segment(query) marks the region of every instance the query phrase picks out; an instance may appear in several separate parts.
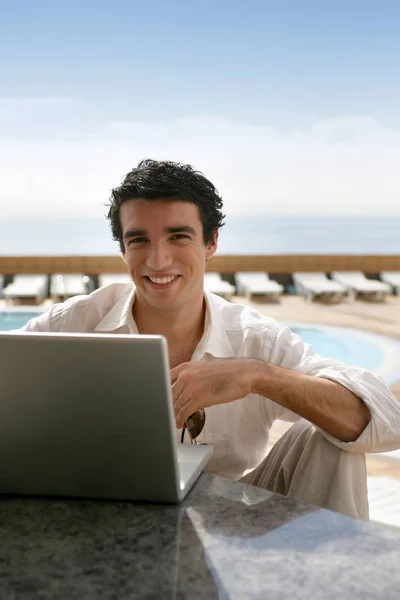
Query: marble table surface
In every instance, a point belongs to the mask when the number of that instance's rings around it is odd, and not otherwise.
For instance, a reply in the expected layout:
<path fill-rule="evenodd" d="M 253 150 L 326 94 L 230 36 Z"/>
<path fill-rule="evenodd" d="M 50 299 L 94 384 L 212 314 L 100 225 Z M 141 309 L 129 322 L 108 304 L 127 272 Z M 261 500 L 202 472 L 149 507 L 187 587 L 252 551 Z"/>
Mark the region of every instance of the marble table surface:
<path fill-rule="evenodd" d="M 31 498 L 0 497 L 0 598 L 11 599 L 154 599 L 244 599 L 248 598 L 273 599 L 346 600 L 350 598 L 396 600 L 400 599 L 400 531 L 361 522 L 246 485 L 203 474 L 183 503 L 178 506 L 99 501 Z"/>

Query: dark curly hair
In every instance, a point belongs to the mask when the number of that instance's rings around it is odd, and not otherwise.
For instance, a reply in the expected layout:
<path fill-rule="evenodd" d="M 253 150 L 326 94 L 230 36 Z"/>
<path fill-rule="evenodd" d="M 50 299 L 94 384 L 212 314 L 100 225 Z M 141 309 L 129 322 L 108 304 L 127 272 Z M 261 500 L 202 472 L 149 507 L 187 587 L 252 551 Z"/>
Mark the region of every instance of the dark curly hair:
<path fill-rule="evenodd" d="M 213 240 L 215 232 L 224 225 L 223 219 L 225 218 L 221 211 L 223 203 L 214 185 L 201 173 L 188 164 L 183 164 L 170 161 L 159 161 L 147 159 L 142 161 L 126 175 L 120 186 L 113 189 L 110 197 L 109 210 L 107 216 L 110 222 L 113 239 L 119 242 L 122 253 L 125 252 L 122 236 L 122 230 L 120 220 L 120 207 L 127 200 L 142 198 L 150 202 L 156 199 L 177 200 L 194 203 L 198 207 L 203 229 L 203 237 L 206 245 Z"/>

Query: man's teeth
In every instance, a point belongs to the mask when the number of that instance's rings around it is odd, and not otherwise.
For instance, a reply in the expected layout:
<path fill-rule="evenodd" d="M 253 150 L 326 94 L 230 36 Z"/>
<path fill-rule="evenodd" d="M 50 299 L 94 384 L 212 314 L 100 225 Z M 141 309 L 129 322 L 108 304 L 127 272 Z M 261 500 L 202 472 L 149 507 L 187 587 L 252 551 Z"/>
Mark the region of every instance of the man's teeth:
<path fill-rule="evenodd" d="M 164 284 L 172 282 L 175 278 L 175 276 L 171 276 L 173 277 L 156 278 L 150 277 L 148 278 L 154 283 L 160 284 Z"/>

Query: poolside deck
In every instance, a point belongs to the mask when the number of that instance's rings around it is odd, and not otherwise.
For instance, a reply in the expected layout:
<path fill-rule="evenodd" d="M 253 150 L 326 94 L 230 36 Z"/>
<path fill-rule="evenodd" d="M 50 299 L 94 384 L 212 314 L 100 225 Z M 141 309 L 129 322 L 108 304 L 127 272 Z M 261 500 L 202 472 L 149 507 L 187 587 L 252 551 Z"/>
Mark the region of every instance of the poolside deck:
<path fill-rule="evenodd" d="M 235 297 L 234 301 L 249 304 L 267 316 L 283 321 L 287 320 L 326 324 L 326 325 L 350 327 L 374 332 L 396 338 L 400 340 L 400 296 L 390 296 L 383 302 L 377 302 L 357 299 L 355 302 L 345 301 L 336 304 L 317 302 L 308 303 L 302 297 L 294 295 L 285 295 L 280 303 L 250 302 L 241 297 Z"/>

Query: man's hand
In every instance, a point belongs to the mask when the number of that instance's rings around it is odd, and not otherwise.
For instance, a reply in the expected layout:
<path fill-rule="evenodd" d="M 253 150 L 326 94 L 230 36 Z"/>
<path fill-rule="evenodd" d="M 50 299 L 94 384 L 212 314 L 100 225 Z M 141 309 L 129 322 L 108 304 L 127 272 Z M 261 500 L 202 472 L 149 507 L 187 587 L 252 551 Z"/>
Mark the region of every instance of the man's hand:
<path fill-rule="evenodd" d="M 259 365 L 259 361 L 251 359 L 234 359 L 232 360 L 218 360 L 210 362 L 191 362 L 183 363 L 170 371 L 173 394 L 174 408 L 177 428 L 182 427 L 187 419 L 200 408 L 204 408 L 213 405 L 227 403 L 246 396 L 251 392 L 252 375 Z"/>

